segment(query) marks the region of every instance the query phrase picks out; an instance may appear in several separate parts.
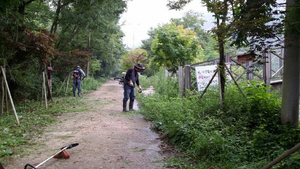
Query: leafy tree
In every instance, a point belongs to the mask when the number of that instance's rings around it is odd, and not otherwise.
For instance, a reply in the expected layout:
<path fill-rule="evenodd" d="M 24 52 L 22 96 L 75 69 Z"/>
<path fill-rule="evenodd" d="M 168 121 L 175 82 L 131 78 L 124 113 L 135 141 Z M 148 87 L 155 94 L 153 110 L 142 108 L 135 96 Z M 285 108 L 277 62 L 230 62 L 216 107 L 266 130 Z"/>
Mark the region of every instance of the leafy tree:
<path fill-rule="evenodd" d="M 217 44 L 215 40 L 210 33 L 202 28 L 203 24 L 204 24 L 205 20 L 201 19 L 203 18 L 203 14 L 192 11 L 187 11 L 189 12 L 185 13 L 184 17 L 176 19 L 171 19 L 171 22 L 174 22 L 177 26 L 179 25 L 183 25 L 185 29 L 186 28 L 195 32 L 197 37 L 199 41 L 198 44 L 201 45 L 202 50 L 204 56 L 201 56 L 201 58 L 198 58 L 196 62 L 199 62 L 211 59 L 217 58 L 218 56 L 216 45 Z"/>
<path fill-rule="evenodd" d="M 198 40 L 199 40 L 198 44 L 201 45 L 200 53 L 194 61 L 195 63 L 211 59 L 215 59 L 219 56 L 217 52 L 217 43 L 210 33 L 202 28 L 204 21 L 201 14 L 196 12 L 190 11 L 188 11 L 182 18 L 176 19 L 172 18 L 169 22 L 174 22 L 177 26 L 182 25 L 186 28 L 193 30 L 196 34 Z M 149 56 L 149 60 L 155 56 L 151 50 L 151 45 L 155 37 L 157 30 L 159 30 L 161 26 L 158 26 L 158 28 L 151 28 L 148 32 L 149 38 L 145 40 L 142 41 L 143 45 L 140 47 L 148 51 Z M 147 71 L 150 69 L 155 72 L 159 71 L 160 66 L 152 60 L 149 64 Z"/>
<path fill-rule="evenodd" d="M 55 65 L 59 66 L 64 72 L 68 72 L 76 65 L 80 65 L 85 68 L 87 64 L 93 57 L 99 60 L 100 68 L 99 66 L 99 71 L 94 71 L 96 76 L 104 75 L 108 76 L 115 72 L 115 68 L 118 63 L 118 60 L 125 51 L 121 39 L 124 35 L 117 24 L 120 16 L 126 6 L 125 2 L 118 0 L 114 0 L 110 1 L 106 0 L 94 1 L 71 1 L 61 0 L 59 1 L 53 1 L 56 11 L 51 28 L 51 32 L 57 32 L 61 38 L 56 42 L 56 47 L 59 51 L 55 59 Z M 71 56 L 69 51 L 73 51 Z"/>
<path fill-rule="evenodd" d="M 187 62 L 191 62 L 195 59 L 199 52 L 198 40 L 196 38 L 195 32 L 187 29 L 183 29 L 182 25 L 176 27 L 175 23 L 171 23 L 163 26 L 158 30 L 155 38 L 151 45 L 151 50 L 155 55 L 152 59 L 152 61 L 158 63 L 158 65 L 162 66 L 168 69 L 174 73 L 176 73 L 178 66 L 183 66 Z"/>
<path fill-rule="evenodd" d="M 0 37 L 1 39 L 0 44 L 2 64 L 6 66 L 7 72 L 9 72 L 7 79 L 12 91 L 13 97 L 21 100 L 24 98 L 34 98 L 38 97 L 37 91 L 40 91 L 39 75 L 42 69 L 44 69 L 44 64 L 50 61 L 55 52 L 54 42 L 58 37 L 52 34 L 44 28 L 39 28 L 36 22 L 36 18 L 28 14 L 31 12 L 30 7 L 38 5 L 32 1 L 24 1 L 6 1 L 0 4 L 6 8 L 0 11 L 1 15 L 0 20 Z M 42 10 L 37 8 L 36 14 Z M 47 11 L 47 9 L 41 8 L 43 9 Z"/>
<path fill-rule="evenodd" d="M 272 1 L 268 1 L 250 0 L 244 1 L 218 0 L 214 1 L 206 0 L 201 1 L 207 6 L 207 11 L 214 13 L 216 27 L 212 29 L 218 43 L 219 56 L 220 96 L 220 105 L 222 106 L 224 98 L 225 86 L 225 71 L 224 67 L 225 55 L 225 44 L 228 40 L 228 38 L 235 38 L 234 43 L 240 46 L 245 44 L 250 45 L 247 40 L 250 36 L 252 48 L 251 50 L 260 49 L 261 46 L 263 46 L 266 39 L 272 37 L 272 36 L 279 26 L 274 26 L 269 22 L 276 21 L 276 17 L 273 17 L 272 12 L 270 5 L 277 4 Z M 180 9 L 192 0 L 179 0 L 177 1 L 170 1 L 169 6 L 174 9 Z M 248 21 L 252 21 L 249 27 Z"/>
<path fill-rule="evenodd" d="M 161 66 L 157 63 L 152 61 L 154 60 L 152 58 L 156 55 L 152 52 L 151 47 L 151 45 L 153 41 L 155 38 L 157 30 L 162 26 L 157 27 L 159 28 L 151 28 L 148 32 L 148 34 L 149 38 L 145 40 L 142 40 L 142 44 L 141 48 L 146 50 L 148 54 L 149 62 L 149 63 L 146 70 L 142 71 L 149 76 L 153 75 L 159 71 L 160 67 Z"/>
<path fill-rule="evenodd" d="M 232 35 L 234 41 L 232 42 L 239 47 L 244 46 L 250 46 L 250 50 L 255 51 L 255 50 L 260 51 L 265 50 L 273 46 L 282 46 L 282 41 L 281 39 L 283 31 L 283 24 L 282 19 L 284 12 L 281 8 L 283 4 L 277 3 L 277 0 L 262 1 L 258 0 L 248 0 L 236 6 L 236 10 L 233 16 L 233 21 L 231 25 L 230 32 Z"/>
<path fill-rule="evenodd" d="M 23 98 L 38 98 L 40 90 L 40 74 L 47 64 L 52 64 L 54 70 L 56 70 L 55 76 L 63 80 L 67 71 L 67 73 L 77 65 L 81 65 L 84 69 L 86 64 L 91 61 L 92 68 L 92 73 L 111 75 L 114 71 L 118 62 L 125 50 L 121 39 L 124 35 L 117 24 L 121 14 L 126 7 L 126 2 L 119 0 L 99 0 L 95 1 L 91 0 L 52 0 L 48 1 L 40 0 L 12 0 L 1 2 L 0 10 L 0 36 L 1 64 L 5 64 L 8 74 L 8 78 L 11 89 L 20 100 Z M 99 70 L 94 70 L 96 64 Z M 99 67 L 95 62 L 97 58 Z M 28 71 L 31 73 L 23 73 Z"/>
<path fill-rule="evenodd" d="M 281 34 L 285 31 L 285 62 L 283 80 L 283 86 L 282 90 L 283 94 L 282 101 L 282 105 L 281 120 L 283 124 L 291 123 L 296 127 L 298 127 L 299 111 L 299 15 L 299 1 L 291 0 L 287 1 L 286 13 L 284 22 L 282 22 L 282 17 L 285 13 L 282 9 L 283 5 L 274 0 L 266 1 L 255 0 L 239 1 L 215 1 L 211 2 L 205 0 L 204 3 L 206 4 L 208 11 L 214 12 L 216 20 L 217 27 L 214 31 L 218 38 L 219 46 L 221 45 L 222 39 L 226 33 L 234 38 L 234 44 L 241 46 L 251 46 L 250 50 L 263 50 L 273 46 L 282 46 Z M 180 8 L 192 0 L 180 0 L 176 2 L 172 1 L 169 5 L 174 8 Z M 230 22 L 225 22 L 230 17 L 227 18 L 229 11 L 232 15 Z M 220 51 L 220 62 L 222 58 L 221 49 Z M 231 5 L 231 11 L 228 10 Z M 219 22 L 221 18 L 223 22 Z M 284 23 L 286 27 L 282 27 Z"/>
<path fill-rule="evenodd" d="M 218 73 L 220 81 L 219 80 L 220 86 L 220 106 L 222 106 L 224 98 L 225 86 L 225 58 L 224 45 L 227 39 L 226 38 L 228 35 L 229 24 L 228 21 L 229 16 L 228 16 L 230 8 L 231 6 L 232 8 L 233 14 L 234 12 L 233 6 L 234 8 L 237 2 L 233 1 L 226 0 L 222 1 L 214 1 L 204 0 L 203 3 L 205 3 L 209 12 L 213 12 L 216 19 L 216 23 L 215 21 L 216 27 L 212 31 L 215 35 L 218 42 L 219 58 L 219 73 Z M 174 1 L 170 1 L 169 6 L 174 9 L 178 9 L 183 7 L 186 4 L 192 0 L 180 0 L 176 2 Z"/>
<path fill-rule="evenodd" d="M 154 39 L 155 39 L 156 33 L 156 32 L 159 28 L 159 27 L 157 28 L 150 28 L 150 29 L 147 34 L 148 34 L 149 38 L 145 40 L 142 40 L 142 44 L 141 49 L 145 49 L 147 52 L 149 56 L 149 58 L 152 58 L 154 55 L 152 51 L 151 50 L 151 45 Z"/>
<path fill-rule="evenodd" d="M 123 70 L 126 70 L 130 68 L 139 63 L 141 63 L 146 66 L 148 63 L 148 54 L 146 50 L 138 48 L 128 52 L 123 56 L 121 60 L 122 64 Z"/>
<path fill-rule="evenodd" d="M 203 59 L 204 61 L 218 58 L 219 56 L 219 54 L 217 48 L 218 45 L 216 40 L 212 38 L 209 39 L 211 40 L 207 42 L 209 43 L 207 43 L 203 52 L 204 53 L 204 57 Z"/>
<path fill-rule="evenodd" d="M 195 32 L 197 37 L 198 37 L 199 43 L 204 50 L 207 45 L 206 45 L 208 42 L 211 35 L 202 28 L 203 25 L 205 21 L 202 19 L 203 15 L 199 13 L 193 11 L 189 11 L 181 18 L 175 18 L 177 19 L 172 18 L 170 22 L 174 22 L 177 26 L 179 25 L 183 25 L 184 28 L 191 30 Z"/>
<path fill-rule="evenodd" d="M 176 23 L 176 25 L 183 25 L 184 27 L 194 31 L 195 32 L 197 37 L 198 37 L 199 43 L 203 49 L 203 52 L 204 58 L 200 59 L 200 61 L 199 62 L 204 60 L 204 61 L 212 59 L 215 59 L 219 57 L 218 50 L 218 46 L 217 42 L 213 36 L 210 31 L 205 31 L 202 27 L 205 21 L 202 19 L 203 15 L 199 13 L 192 11 L 188 11 L 185 15 L 184 17 L 177 19 L 171 19 L 171 21 Z M 224 47 L 225 49 L 225 54 L 234 55 L 235 55 L 237 50 L 235 46 L 229 44 L 233 42 L 229 40 L 230 41 L 226 42 Z"/>

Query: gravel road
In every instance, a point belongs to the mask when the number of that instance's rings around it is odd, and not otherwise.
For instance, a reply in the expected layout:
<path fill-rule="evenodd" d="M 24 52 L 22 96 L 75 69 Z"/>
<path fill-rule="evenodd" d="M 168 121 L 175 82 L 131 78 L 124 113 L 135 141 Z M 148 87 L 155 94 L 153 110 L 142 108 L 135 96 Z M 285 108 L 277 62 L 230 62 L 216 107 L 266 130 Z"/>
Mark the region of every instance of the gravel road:
<path fill-rule="evenodd" d="M 24 168 L 25 164 L 30 163 L 34 165 L 38 165 L 43 161 L 50 157 L 62 147 L 74 143 L 79 143 L 79 146 L 66 150 L 70 155 L 70 159 L 60 159 L 52 158 L 39 168 L 50 169 L 162 169 L 164 164 L 163 161 L 164 157 L 161 153 L 159 135 L 151 131 L 150 127 L 150 123 L 144 120 L 143 116 L 135 113 L 122 113 L 122 106 L 123 90 L 118 81 L 110 80 L 104 84 L 97 90 L 89 94 L 85 94 L 80 98 L 84 104 L 91 106 L 89 111 L 81 112 L 73 112 L 61 114 L 57 123 L 53 124 L 46 128 L 45 132 L 39 137 L 33 140 L 38 143 L 34 150 L 27 150 L 31 155 L 17 158 L 14 162 L 4 167 L 7 169 L 19 169 Z M 134 107 L 136 110 L 137 106 L 135 103 Z"/>

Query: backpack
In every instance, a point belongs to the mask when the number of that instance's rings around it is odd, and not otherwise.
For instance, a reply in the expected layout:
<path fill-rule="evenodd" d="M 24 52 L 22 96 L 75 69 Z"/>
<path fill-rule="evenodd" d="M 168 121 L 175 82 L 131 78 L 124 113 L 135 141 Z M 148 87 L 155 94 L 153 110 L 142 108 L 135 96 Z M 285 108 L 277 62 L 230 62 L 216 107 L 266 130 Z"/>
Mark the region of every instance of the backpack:
<path fill-rule="evenodd" d="M 77 69 L 73 71 L 73 76 L 74 78 L 78 78 L 79 76 L 79 71 Z"/>

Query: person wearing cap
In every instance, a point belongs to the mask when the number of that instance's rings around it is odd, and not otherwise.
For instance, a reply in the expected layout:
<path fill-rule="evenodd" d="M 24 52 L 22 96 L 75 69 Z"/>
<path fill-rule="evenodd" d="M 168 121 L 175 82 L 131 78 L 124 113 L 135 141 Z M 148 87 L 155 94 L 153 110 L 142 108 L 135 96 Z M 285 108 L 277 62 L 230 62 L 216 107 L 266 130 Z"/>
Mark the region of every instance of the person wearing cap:
<path fill-rule="evenodd" d="M 73 96 L 75 97 L 76 92 L 76 88 L 78 88 L 78 96 L 81 97 L 81 81 L 84 80 L 84 79 L 86 76 L 84 72 L 80 67 L 81 66 L 77 66 L 75 70 L 73 72 Z"/>
<path fill-rule="evenodd" d="M 139 73 L 137 72 L 140 72 L 146 68 L 141 64 L 138 64 L 133 67 L 134 68 L 129 68 L 126 73 L 124 80 L 124 90 L 123 107 L 123 112 L 127 112 L 128 110 L 126 109 L 127 107 L 127 102 L 129 98 L 129 110 L 129 111 L 133 110 L 133 105 L 135 98 L 135 93 L 134 89 L 136 84 L 141 92 L 142 89 L 139 82 Z"/>
<path fill-rule="evenodd" d="M 124 83 L 124 79 L 126 74 L 126 72 L 122 72 L 122 76 L 119 81 L 119 84 L 123 84 Z"/>

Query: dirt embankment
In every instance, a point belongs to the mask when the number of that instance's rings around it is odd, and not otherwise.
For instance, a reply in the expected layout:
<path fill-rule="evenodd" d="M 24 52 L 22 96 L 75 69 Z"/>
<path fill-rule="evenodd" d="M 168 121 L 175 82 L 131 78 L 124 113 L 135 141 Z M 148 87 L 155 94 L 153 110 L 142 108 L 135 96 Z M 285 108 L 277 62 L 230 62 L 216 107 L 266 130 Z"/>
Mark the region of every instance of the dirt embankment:
<path fill-rule="evenodd" d="M 79 143 L 79 146 L 66 150 L 70 155 L 70 159 L 58 159 L 52 158 L 39 168 L 52 169 L 159 169 L 164 168 L 162 160 L 164 157 L 160 152 L 160 140 L 158 135 L 150 130 L 150 123 L 145 121 L 141 115 L 135 114 L 121 113 L 122 107 L 123 90 L 121 85 L 116 81 L 111 80 L 101 86 L 97 91 L 83 95 L 83 97 L 76 99 L 82 99 L 83 104 L 88 103 L 93 106 L 93 111 L 74 113 L 73 112 L 62 114 L 59 118 L 58 123 L 49 126 L 41 136 L 35 140 L 38 144 L 34 150 L 27 150 L 31 154 L 22 158 L 18 158 L 13 162 L 5 166 L 5 169 L 19 169 L 24 168 L 25 164 L 29 163 L 34 165 L 38 165 L 56 152 L 62 147 L 74 143 Z"/>

